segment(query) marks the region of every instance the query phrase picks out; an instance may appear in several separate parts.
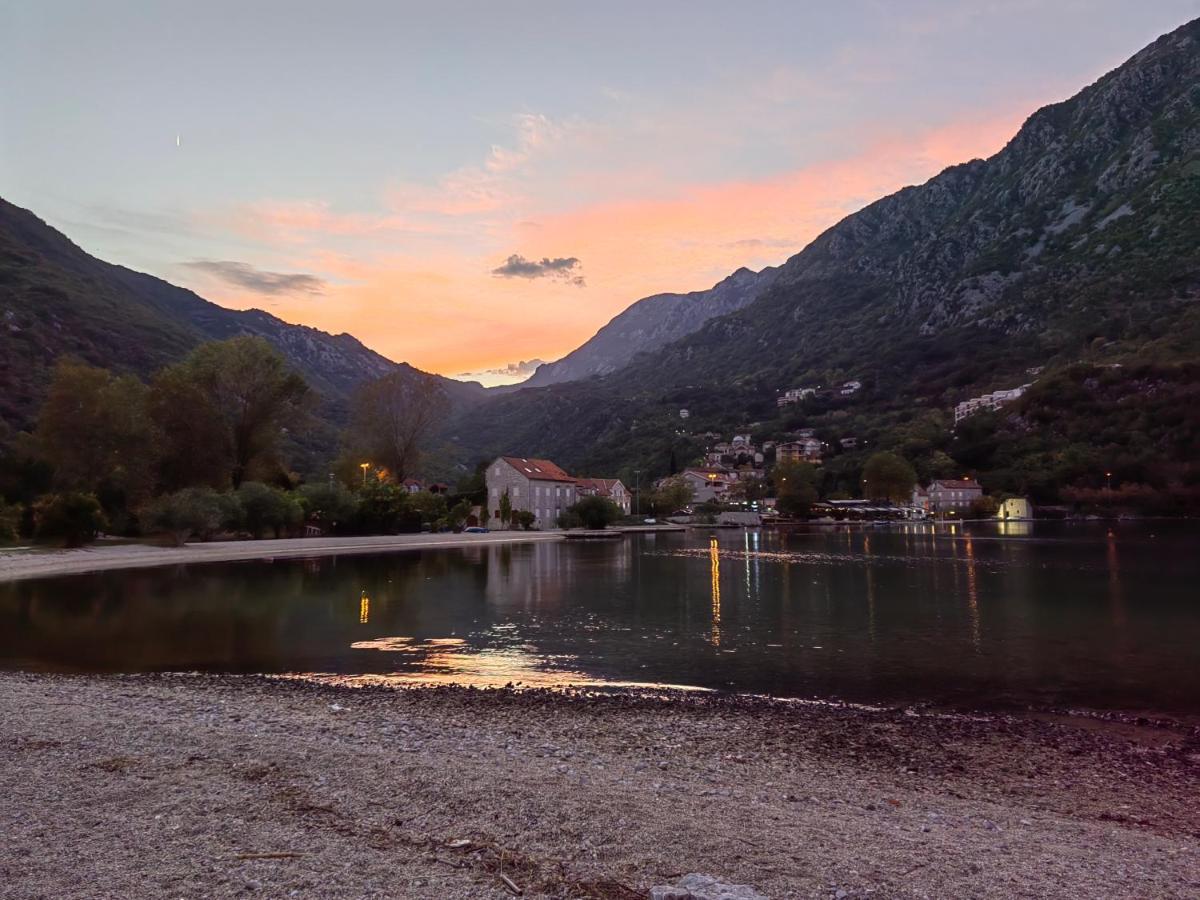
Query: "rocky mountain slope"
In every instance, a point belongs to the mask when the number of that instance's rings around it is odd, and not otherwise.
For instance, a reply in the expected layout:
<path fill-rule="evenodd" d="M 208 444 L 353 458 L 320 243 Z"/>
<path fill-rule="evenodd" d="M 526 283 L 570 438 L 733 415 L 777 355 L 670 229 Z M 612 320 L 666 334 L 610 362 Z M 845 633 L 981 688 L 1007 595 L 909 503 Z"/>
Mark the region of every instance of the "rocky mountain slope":
<path fill-rule="evenodd" d="M 763 294 L 773 281 L 778 270 L 772 266 L 757 273 L 742 267 L 709 290 L 683 294 L 669 293 L 650 296 L 636 302 L 610 321 L 585 343 L 562 359 L 540 366 L 521 386 L 526 387 L 542 386 L 608 374 L 624 366 L 638 353 L 651 351 L 694 332 L 710 319 L 739 310 Z"/>
<path fill-rule="evenodd" d="M 345 400 L 358 382 L 390 372 L 399 365 L 364 346 L 350 334 L 331 335 L 310 327 L 289 324 L 261 310 L 236 311 L 221 307 L 160 279 L 94 258 L 28 211 L 0 199 L 0 419 L 15 427 L 27 426 L 49 381 L 49 369 L 60 355 L 72 355 L 92 364 L 143 375 L 178 360 L 200 342 L 253 333 L 272 343 L 315 390 L 334 405 Z M 451 398 L 464 404 L 483 397 L 480 385 L 441 379 Z M 416 376 L 418 371 L 399 363 Z"/>
<path fill-rule="evenodd" d="M 495 400 L 472 416 L 470 429 L 451 427 L 466 455 L 511 452 L 550 457 L 567 466 L 610 469 L 633 464 L 660 470 L 684 405 L 693 412 L 689 426 L 728 427 L 776 417 L 775 395 L 788 387 L 854 377 L 866 385 L 852 414 L 867 428 L 873 417 L 910 415 L 921 408 L 948 408 L 973 392 L 1028 381 L 1026 370 L 1088 360 L 1102 364 L 1180 361 L 1200 355 L 1200 24 L 1198 19 L 1161 38 L 1073 98 L 1035 112 L 1006 147 L 993 157 L 952 167 L 926 183 L 888 196 L 834 225 L 781 267 L 763 294 L 736 312 L 709 320 L 699 330 L 601 379 L 520 391 Z"/>

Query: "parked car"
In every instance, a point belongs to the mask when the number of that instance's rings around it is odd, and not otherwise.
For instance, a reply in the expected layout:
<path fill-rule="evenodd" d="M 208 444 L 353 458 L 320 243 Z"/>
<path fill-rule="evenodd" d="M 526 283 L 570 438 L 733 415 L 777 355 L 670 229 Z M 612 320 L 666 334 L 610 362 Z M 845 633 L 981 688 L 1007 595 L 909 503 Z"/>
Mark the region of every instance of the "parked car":
<path fill-rule="evenodd" d="M 471 526 L 463 529 L 463 533 L 480 534 L 491 533 L 489 528 L 480 526 Z"/>

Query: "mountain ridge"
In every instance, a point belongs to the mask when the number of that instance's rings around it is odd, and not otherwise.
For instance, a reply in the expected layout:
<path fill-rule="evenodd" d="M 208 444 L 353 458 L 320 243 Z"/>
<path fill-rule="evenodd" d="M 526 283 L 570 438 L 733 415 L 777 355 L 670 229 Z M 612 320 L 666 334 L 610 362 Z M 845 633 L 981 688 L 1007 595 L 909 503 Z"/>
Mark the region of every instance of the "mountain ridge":
<path fill-rule="evenodd" d="M 73 355 L 88 363 L 148 377 L 155 370 L 178 360 L 200 343 L 245 334 L 260 335 L 279 350 L 316 391 L 335 406 L 344 404 L 357 383 L 397 370 L 426 375 L 405 363 L 397 363 L 368 348 L 350 334 L 332 335 L 309 326 L 288 323 L 261 309 L 234 310 L 219 306 L 188 290 L 151 275 L 94 257 L 31 212 L 0 198 L 0 418 L 13 428 L 29 427 L 49 379 L 49 369 L 60 355 Z M 478 383 L 461 382 L 435 375 L 454 402 L 468 404 L 483 399 L 485 390 Z"/>
<path fill-rule="evenodd" d="M 737 311 L 708 320 L 697 330 L 600 378 L 521 391 L 493 400 L 473 418 L 469 434 L 452 425 L 466 456 L 515 451 L 599 470 L 635 465 L 663 469 L 682 406 L 691 410 L 690 427 L 726 428 L 776 417 L 775 394 L 791 386 L 854 377 L 868 385 L 862 399 L 875 417 L 908 415 L 915 409 L 948 408 L 973 388 L 1025 382 L 1027 368 L 1068 364 L 1078 359 L 1171 361 L 1195 358 L 1200 339 L 1200 146 L 1200 19 L 1156 40 L 1073 97 L 1037 110 L 997 155 L 949 167 L 922 185 L 906 187 L 841 220 L 780 266 L 767 290 Z"/>

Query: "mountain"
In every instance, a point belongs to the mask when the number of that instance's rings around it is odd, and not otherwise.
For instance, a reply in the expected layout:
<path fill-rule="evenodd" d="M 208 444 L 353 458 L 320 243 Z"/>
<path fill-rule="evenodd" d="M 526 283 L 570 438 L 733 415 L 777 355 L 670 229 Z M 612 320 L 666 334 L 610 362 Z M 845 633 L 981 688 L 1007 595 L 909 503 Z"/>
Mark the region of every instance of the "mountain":
<path fill-rule="evenodd" d="M 179 359 L 198 344 L 242 334 L 258 335 L 269 341 L 330 405 L 323 418 L 337 420 L 338 409 L 358 383 L 401 367 L 415 376 L 424 374 L 370 350 L 349 334 L 331 335 L 311 327 L 289 324 L 261 310 L 240 311 L 223 308 L 166 281 L 94 258 L 33 214 L 0 199 L 0 420 L 16 428 L 29 425 L 49 381 L 49 370 L 60 355 L 72 355 L 92 364 L 145 376 Z M 464 404 L 483 398 L 482 386 L 438 377 L 453 401 Z"/>
<path fill-rule="evenodd" d="M 643 298 L 612 319 L 584 344 L 560 360 L 539 366 L 521 387 L 535 387 L 609 374 L 622 367 L 638 353 L 651 351 L 694 332 L 710 319 L 739 310 L 760 296 L 771 285 L 778 270 L 770 267 L 756 273 L 743 266 L 710 289 L 686 294 L 666 293 Z"/>
<path fill-rule="evenodd" d="M 937 414 L 918 454 L 955 450 L 944 414 L 955 402 L 985 390 L 1029 382 L 1028 369 L 1061 370 L 1081 361 L 1103 366 L 1178 363 L 1200 355 L 1200 25 L 1198 19 L 1159 39 L 1073 98 L 1038 110 L 998 154 L 949 168 L 921 186 L 905 188 L 842 220 L 781 266 L 763 292 L 740 310 L 710 319 L 694 332 L 597 379 L 522 390 L 492 401 L 449 429 L 466 456 L 510 452 L 547 457 L 577 470 L 612 471 L 627 465 L 661 472 L 681 441 L 678 408 L 689 408 L 689 431 L 760 423 L 764 432 L 797 425 L 797 415 L 776 409 L 776 393 L 788 388 L 855 378 L 866 386 L 852 404 L 815 410 L 810 418 L 830 437 L 871 434 L 887 444 L 906 421 Z"/>

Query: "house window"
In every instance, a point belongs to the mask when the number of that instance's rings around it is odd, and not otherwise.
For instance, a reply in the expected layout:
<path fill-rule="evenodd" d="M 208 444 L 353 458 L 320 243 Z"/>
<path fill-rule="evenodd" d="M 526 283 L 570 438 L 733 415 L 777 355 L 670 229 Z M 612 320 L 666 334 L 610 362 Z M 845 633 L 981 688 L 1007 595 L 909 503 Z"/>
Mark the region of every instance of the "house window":
<path fill-rule="evenodd" d="M 512 497 L 515 498 L 519 497 L 519 488 L 515 486 L 512 490 Z"/>

